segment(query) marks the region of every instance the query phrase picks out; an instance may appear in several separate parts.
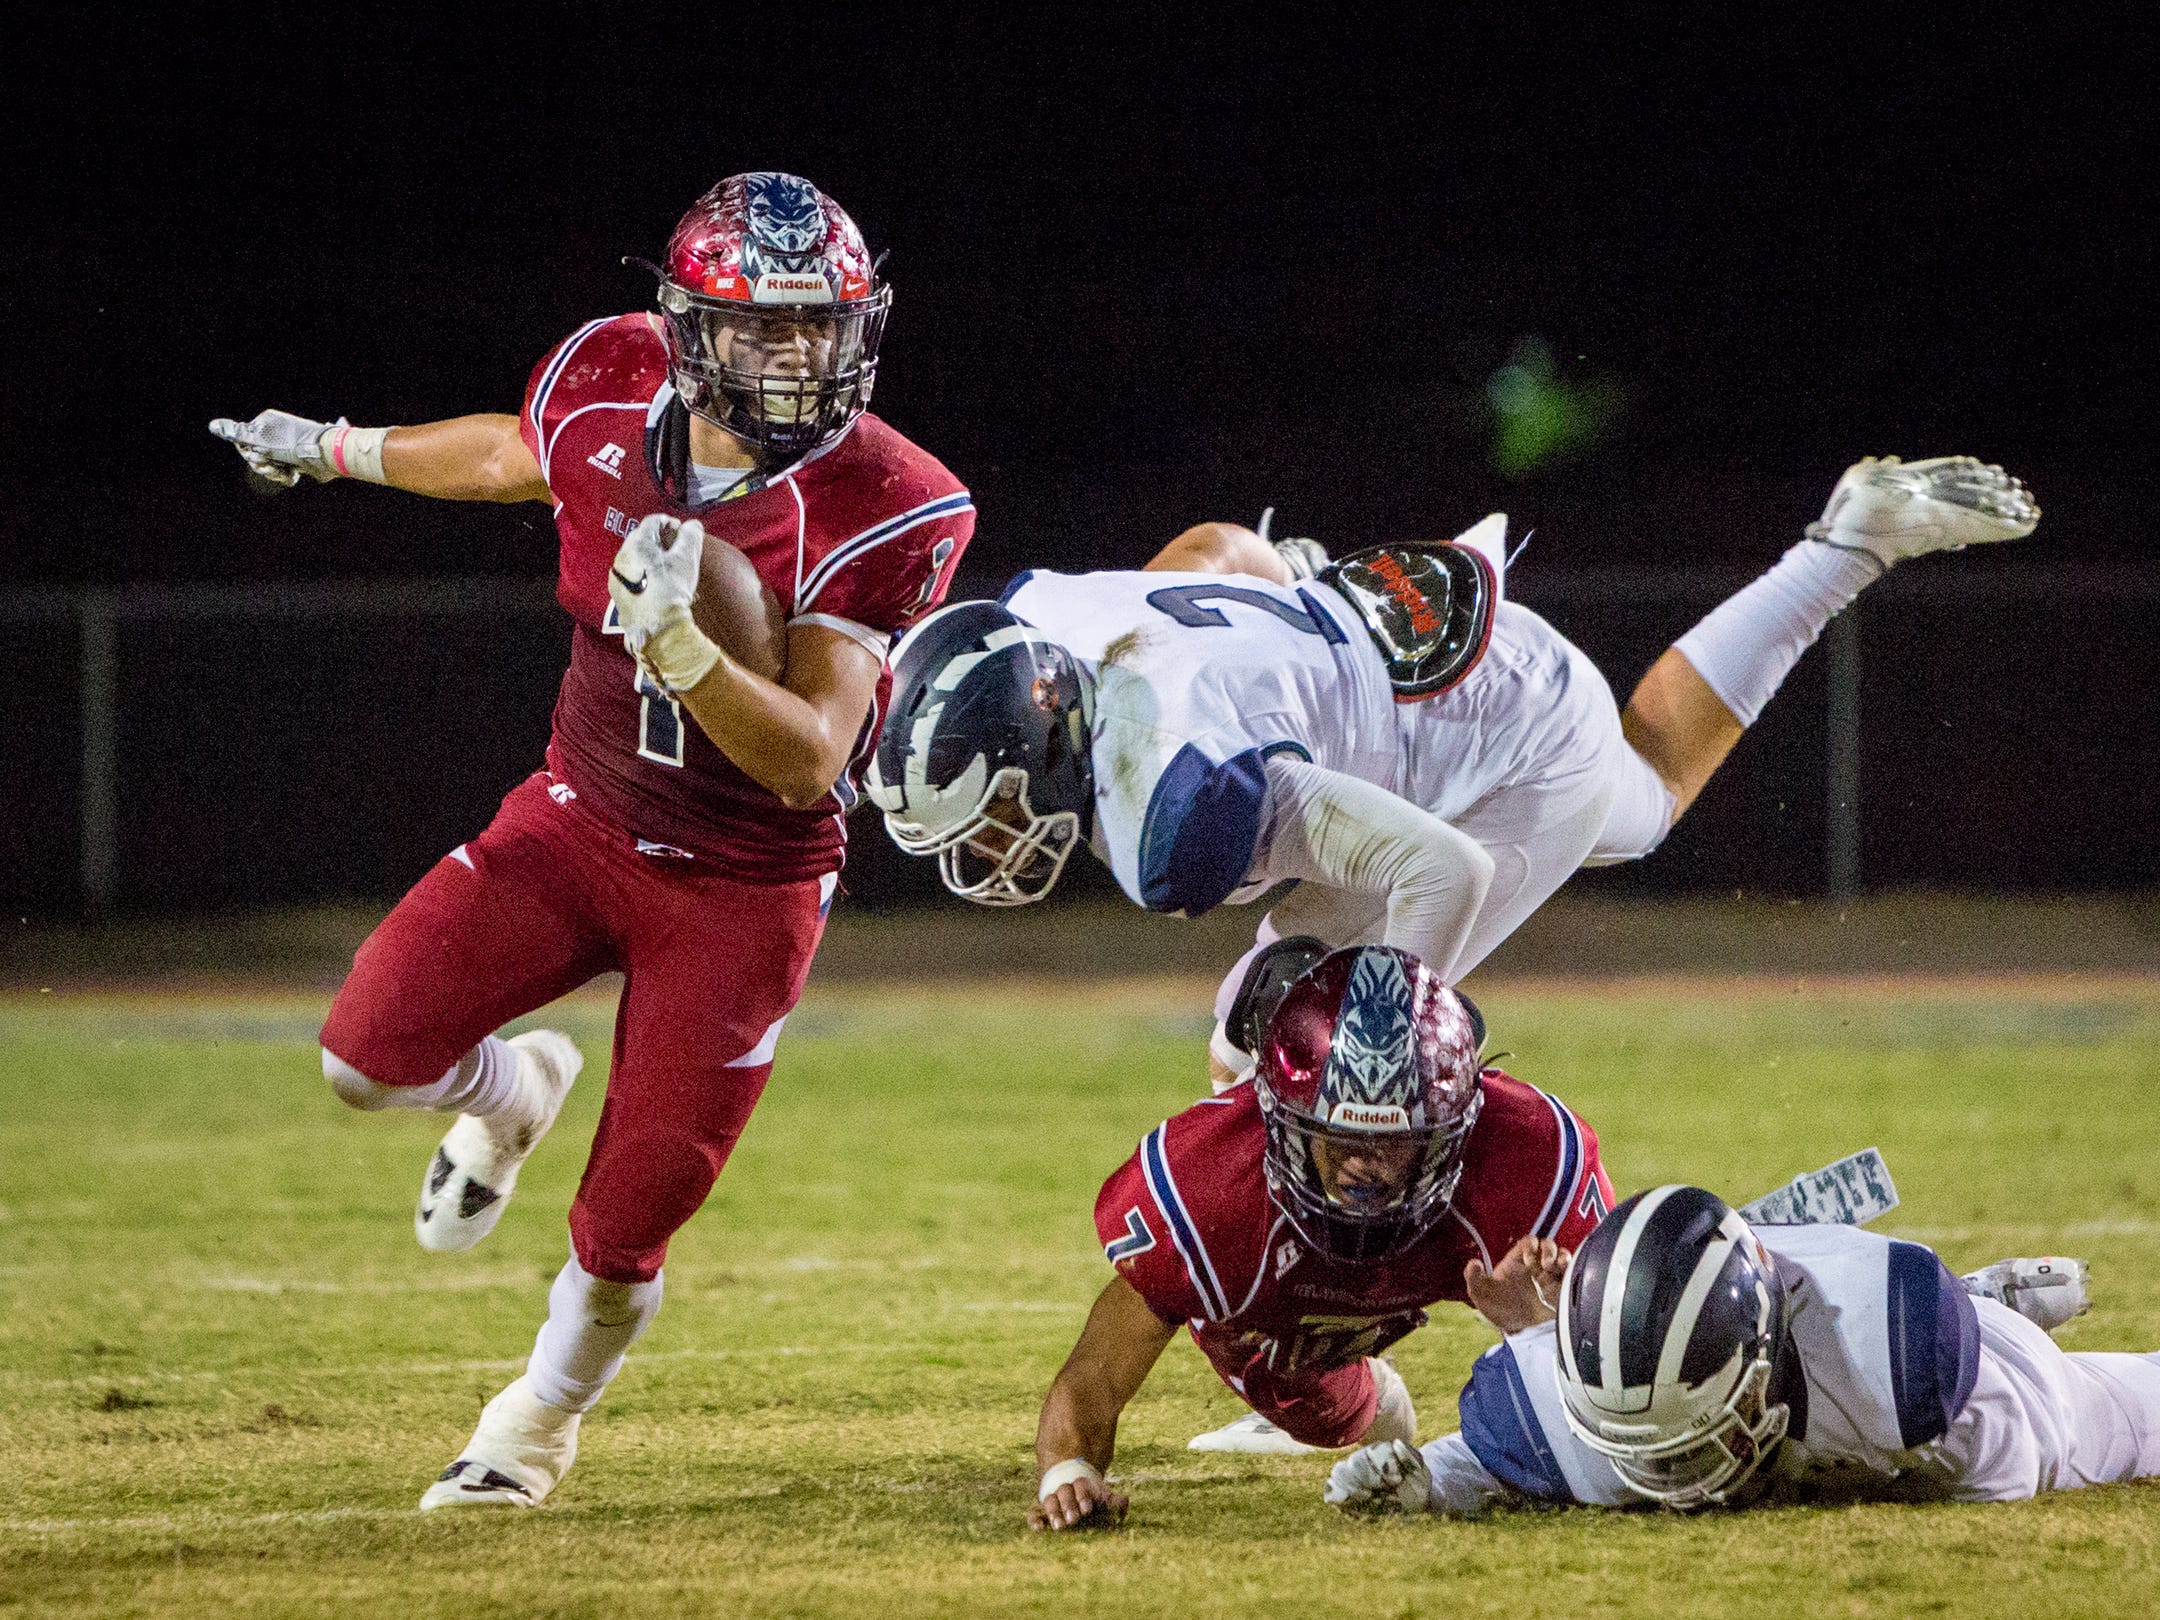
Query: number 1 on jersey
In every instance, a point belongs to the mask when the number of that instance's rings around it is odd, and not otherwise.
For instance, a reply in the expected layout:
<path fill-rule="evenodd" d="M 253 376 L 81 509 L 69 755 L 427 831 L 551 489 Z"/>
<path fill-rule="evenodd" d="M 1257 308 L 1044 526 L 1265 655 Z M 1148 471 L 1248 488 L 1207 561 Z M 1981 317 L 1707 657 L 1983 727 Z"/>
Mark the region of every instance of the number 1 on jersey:
<path fill-rule="evenodd" d="M 641 666 L 634 663 L 634 687 L 640 696 L 640 720 L 637 752 L 640 757 L 665 766 L 680 768 L 684 765 L 684 729 L 680 702 L 666 692 Z M 616 609 L 611 602 L 601 625 L 602 634 L 621 635 L 622 631 Z"/>

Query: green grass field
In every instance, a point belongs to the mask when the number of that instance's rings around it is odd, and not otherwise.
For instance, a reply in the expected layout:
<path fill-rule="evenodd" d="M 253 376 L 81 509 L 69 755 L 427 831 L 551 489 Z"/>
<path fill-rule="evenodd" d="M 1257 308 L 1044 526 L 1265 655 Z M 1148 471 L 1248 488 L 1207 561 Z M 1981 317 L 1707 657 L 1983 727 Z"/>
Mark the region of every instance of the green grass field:
<path fill-rule="evenodd" d="M 675 1242 L 665 1312 L 585 1431 L 581 1462 L 542 1512 L 419 1518 L 411 1506 L 528 1351 L 600 1093 L 610 1008 L 592 996 L 555 1009 L 593 1061 L 496 1235 L 468 1256 L 424 1256 L 410 1239 L 410 1205 L 439 1120 L 347 1114 L 318 1079 L 314 999 L 21 996 L 0 1000 L 0 1615 L 572 1616 L 1019 1613 L 1355 1615 L 2144 1615 L 2160 1612 L 2160 1490 L 2121 1486 L 2000 1508 L 1860 1506 L 1698 1519 L 1520 1512 L 1477 1524 L 1348 1522 L 1320 1504 L 1317 1460 L 1200 1458 L 1183 1442 L 1238 1410 L 1189 1344 L 1175 1345 L 1126 1418 L 1117 1465 L 1135 1500 L 1124 1532 L 1052 1539 L 1026 1534 L 1035 1406 L 1106 1274 L 1088 1219 L 1095 1187 L 1142 1133 L 1197 1089 L 1207 986 L 1150 981 L 1104 987 L 814 991 L 783 1041 L 779 1073 L 710 1206 Z M 1683 1178 L 1745 1196 L 1860 1145 L 1884 1148 L 1906 1202 L 1884 1225 L 1934 1244 L 1960 1269 L 2010 1252 L 2077 1252 L 2095 1263 L 2097 1309 L 2065 1331 L 2072 1348 L 2160 1348 L 2160 981 L 1809 989 L 1744 981 L 1643 988 L 1492 987 L 1485 1001 L 1511 1070 L 1564 1096 L 1598 1128 L 1620 1189 Z M 1430 1433 L 1452 1425 L 1454 1391 L 1490 1332 L 1446 1307 L 1397 1353 Z"/>

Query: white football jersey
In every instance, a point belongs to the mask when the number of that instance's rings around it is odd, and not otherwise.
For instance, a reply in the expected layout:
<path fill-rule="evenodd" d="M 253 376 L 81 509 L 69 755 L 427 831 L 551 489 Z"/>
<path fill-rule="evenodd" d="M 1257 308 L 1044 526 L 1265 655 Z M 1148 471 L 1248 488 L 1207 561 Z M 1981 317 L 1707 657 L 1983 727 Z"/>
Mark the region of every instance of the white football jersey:
<path fill-rule="evenodd" d="M 1786 1477 L 1847 1465 L 1890 1476 L 1939 1460 L 1921 1451 L 1945 1436 L 1975 1388 L 1982 1335 L 1974 1301 L 1931 1250 L 1845 1225 L 1764 1226 L 1753 1228 L 1775 1257 L 1788 1291 L 1791 1333 L 1804 1376 L 1804 1396 L 1793 1402 L 1787 1437 L 1774 1466 Z M 1565 1421 L 1557 1375 L 1556 1324 L 1550 1323 L 1507 1338 L 1478 1359 L 1460 1400 L 1462 1432 L 1425 1448 L 1442 1502 L 1458 1512 L 1472 1509 L 1480 1497 L 1510 1492 L 1547 1501 L 1608 1505 L 1641 1504 L 1605 1459 L 1582 1442 Z"/>
<path fill-rule="evenodd" d="M 1095 684 L 1092 749 L 1096 799 L 1093 845 L 1130 898 L 1152 910 L 1197 915 L 1226 900 L 1251 899 L 1266 882 L 1246 882 L 1264 834 L 1265 760 L 1283 752 L 1396 791 L 1402 750 L 1393 696 L 1381 658 L 1364 627 L 1340 595 L 1311 581 L 1285 586 L 1249 577 L 1165 572 L 1106 572 L 1072 576 L 1036 570 L 1018 577 L 1002 599 L 1011 612 L 1073 653 Z"/>
<path fill-rule="evenodd" d="M 1587 659 L 1532 612 L 1502 601 L 1484 659 L 1459 685 L 1435 697 L 1399 704 L 1367 630 L 1341 595 L 1313 581 L 1282 586 L 1247 576 L 1161 572 L 1033 573 L 1016 578 L 1001 600 L 1013 613 L 1079 658 L 1096 683 L 1092 752 L 1097 794 L 1093 845 L 1131 899 L 1153 910 L 1196 916 L 1220 903 L 1250 901 L 1269 886 L 1264 762 L 1282 752 L 1387 789 L 1449 821 L 1497 788 L 1593 768 L 1619 734 L 1610 692 Z"/>

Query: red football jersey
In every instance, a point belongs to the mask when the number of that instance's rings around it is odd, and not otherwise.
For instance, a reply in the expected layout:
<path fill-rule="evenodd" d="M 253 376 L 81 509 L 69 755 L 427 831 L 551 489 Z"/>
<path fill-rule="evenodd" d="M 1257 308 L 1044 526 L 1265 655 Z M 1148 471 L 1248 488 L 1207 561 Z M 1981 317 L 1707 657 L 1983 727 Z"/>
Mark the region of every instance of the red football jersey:
<path fill-rule="evenodd" d="M 670 385 L 658 316 L 635 314 L 589 322 L 552 351 L 533 371 L 519 425 L 552 491 L 560 540 L 559 599 L 576 621 L 570 662 L 555 711 L 548 767 L 598 813 L 632 834 L 717 862 L 743 878 L 794 882 L 840 866 L 855 763 L 831 796 L 808 810 L 792 810 L 730 762 L 625 651 L 607 590 L 607 574 L 620 543 L 640 519 L 655 512 L 698 517 L 709 532 L 742 550 L 777 597 L 790 621 L 840 628 L 883 657 L 891 638 L 942 599 L 973 529 L 972 499 L 947 468 L 867 413 L 836 442 L 737 494 L 696 506 L 685 487 L 684 412 Z M 873 741 L 887 682 L 882 678 L 856 761 Z"/>
<path fill-rule="evenodd" d="M 1450 1209 L 1423 1239 L 1393 1260 L 1352 1267 L 1306 1247 L 1268 1194 L 1263 1163 L 1265 1123 L 1250 1083 L 1200 1102 L 1156 1128 L 1102 1187 L 1094 1217 L 1108 1257 L 1164 1321 L 1185 1321 L 1222 1378 L 1247 1396 L 1291 1395 L 1320 1375 L 1381 1351 L 1425 1322 L 1425 1307 L 1442 1300 L 1466 1301 L 1463 1268 L 1472 1257 L 1494 1263 L 1523 1236 L 1536 1233 L 1575 1249 L 1614 1202 L 1593 1133 L 1557 1100 L 1493 1069 L 1480 1079 L 1485 1101 L 1465 1151 L 1461 1178 Z"/>

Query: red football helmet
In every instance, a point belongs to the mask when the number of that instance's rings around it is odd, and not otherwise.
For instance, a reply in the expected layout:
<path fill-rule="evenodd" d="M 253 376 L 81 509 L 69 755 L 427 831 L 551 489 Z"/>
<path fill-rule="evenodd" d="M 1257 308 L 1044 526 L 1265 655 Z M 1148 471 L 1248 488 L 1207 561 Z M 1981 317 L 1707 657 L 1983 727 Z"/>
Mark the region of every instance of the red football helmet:
<path fill-rule="evenodd" d="M 800 455 L 836 439 L 869 403 L 889 297 L 855 223 L 839 205 L 806 180 L 776 171 L 734 175 L 713 188 L 679 221 L 667 245 L 659 290 L 673 386 L 689 410 L 763 450 L 785 457 Z"/>
<path fill-rule="evenodd" d="M 1483 1101 L 1475 1026 L 1460 1000 L 1414 956 L 1392 947 L 1370 946 L 1333 951 L 1289 988 L 1266 1028 L 1254 1083 L 1267 1128 L 1265 1169 L 1273 1199 L 1305 1243 L 1341 1261 L 1366 1264 L 1395 1256 L 1417 1242 L 1444 1215 L 1460 1177 L 1463 1151 Z"/>

